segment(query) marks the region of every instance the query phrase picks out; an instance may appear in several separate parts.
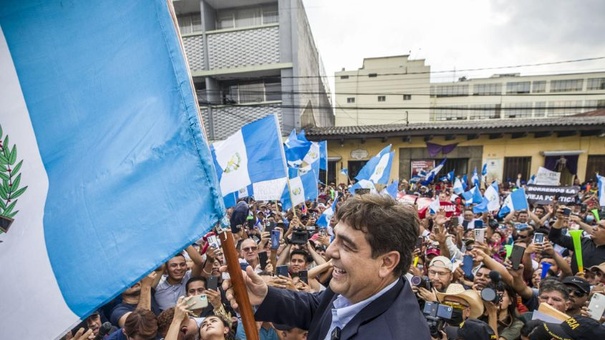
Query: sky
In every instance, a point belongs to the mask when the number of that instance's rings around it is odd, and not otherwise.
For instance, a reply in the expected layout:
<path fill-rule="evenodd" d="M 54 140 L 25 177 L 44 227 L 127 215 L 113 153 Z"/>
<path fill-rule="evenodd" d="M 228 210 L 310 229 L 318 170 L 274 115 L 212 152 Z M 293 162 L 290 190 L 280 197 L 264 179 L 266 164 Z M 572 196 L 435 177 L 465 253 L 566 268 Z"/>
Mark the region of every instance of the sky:
<path fill-rule="evenodd" d="M 520 73 L 526 75 L 605 71 L 605 0 L 415 0 L 375 0 L 371 1 L 349 0 L 303 0 L 313 35 L 334 92 L 334 71 L 360 69 L 364 58 L 410 54 L 410 59 L 425 59 L 427 65 L 431 66 L 431 82 L 453 81 L 463 76 L 470 78 L 486 77 L 500 73 Z M 597 58 L 591 61 L 563 63 L 557 62 Z M 508 68 L 503 67 L 529 64 L 534 66 Z M 558 63 L 540 66 L 535 64 Z"/>

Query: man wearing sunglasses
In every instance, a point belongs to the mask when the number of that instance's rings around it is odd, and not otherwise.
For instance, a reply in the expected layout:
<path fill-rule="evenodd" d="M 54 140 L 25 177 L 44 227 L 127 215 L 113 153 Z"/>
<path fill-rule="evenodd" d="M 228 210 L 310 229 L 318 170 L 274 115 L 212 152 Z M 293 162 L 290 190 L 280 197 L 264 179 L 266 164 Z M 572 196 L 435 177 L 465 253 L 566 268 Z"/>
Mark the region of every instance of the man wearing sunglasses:
<path fill-rule="evenodd" d="M 574 276 L 568 276 L 561 281 L 566 287 L 569 293 L 569 300 L 570 304 L 566 312 L 568 315 L 572 316 L 581 315 L 582 307 L 586 306 L 586 302 L 588 301 L 591 288 L 589 283 L 584 279 L 580 277 Z"/>

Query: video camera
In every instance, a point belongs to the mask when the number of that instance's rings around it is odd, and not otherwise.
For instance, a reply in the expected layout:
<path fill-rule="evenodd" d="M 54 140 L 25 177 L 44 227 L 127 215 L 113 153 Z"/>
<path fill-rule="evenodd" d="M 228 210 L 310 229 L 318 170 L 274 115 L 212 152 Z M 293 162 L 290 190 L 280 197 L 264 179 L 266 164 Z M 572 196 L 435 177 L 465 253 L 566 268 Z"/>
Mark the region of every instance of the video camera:
<path fill-rule="evenodd" d="M 413 276 L 410 281 L 410 282 L 413 286 L 420 287 L 424 288 L 430 291 L 432 288 L 432 284 L 428 277 L 426 276 Z"/>
<path fill-rule="evenodd" d="M 501 276 L 499 272 L 495 271 L 490 271 L 489 275 L 491 282 L 486 287 L 481 290 L 480 295 L 482 299 L 487 302 L 491 302 L 497 305 L 501 300 L 502 294 L 498 292 L 504 292 L 504 286 L 501 280 Z"/>
<path fill-rule="evenodd" d="M 444 329 L 447 322 L 451 320 L 455 312 L 453 307 L 444 304 L 440 304 L 436 302 L 431 302 L 427 301 L 424 306 L 423 310 L 423 314 L 426 320 L 429 327 L 430 333 L 433 338 L 441 338 L 440 331 Z"/>
<path fill-rule="evenodd" d="M 309 231 L 303 227 L 298 227 L 293 230 L 291 237 L 290 243 L 293 244 L 302 245 L 306 244 L 309 238 Z"/>

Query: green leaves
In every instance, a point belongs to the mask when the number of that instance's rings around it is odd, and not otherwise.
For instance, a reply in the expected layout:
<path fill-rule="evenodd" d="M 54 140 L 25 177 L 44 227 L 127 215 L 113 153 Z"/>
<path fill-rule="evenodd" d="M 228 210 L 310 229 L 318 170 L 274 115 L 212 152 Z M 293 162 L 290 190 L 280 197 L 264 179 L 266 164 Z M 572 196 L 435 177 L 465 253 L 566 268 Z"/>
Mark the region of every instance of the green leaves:
<path fill-rule="evenodd" d="M 28 187 L 19 188 L 21 181 L 21 175 L 19 172 L 22 166 L 23 160 L 20 161 L 13 167 L 17 160 L 17 145 L 10 146 L 9 136 L 7 134 L 2 140 L 3 130 L 0 124 L 0 183 L 0 216 L 4 216 L 12 218 L 18 213 L 18 210 L 14 212 L 18 198 L 25 192 Z"/>

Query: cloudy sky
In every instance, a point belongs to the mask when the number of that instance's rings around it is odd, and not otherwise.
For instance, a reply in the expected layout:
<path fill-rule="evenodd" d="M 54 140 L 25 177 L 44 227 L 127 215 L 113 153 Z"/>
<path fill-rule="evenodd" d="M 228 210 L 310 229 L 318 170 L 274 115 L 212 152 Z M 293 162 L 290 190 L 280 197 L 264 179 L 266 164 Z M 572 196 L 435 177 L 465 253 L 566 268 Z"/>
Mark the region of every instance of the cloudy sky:
<path fill-rule="evenodd" d="M 371 1 L 351 0 L 303 0 L 315 40 L 323 60 L 327 75 L 333 80 L 333 73 L 342 69 L 355 70 L 362 66 L 363 58 L 410 54 L 412 59 L 426 59 L 426 63 L 431 66 L 432 81 L 451 81 L 463 76 L 470 78 L 490 76 L 495 73 L 519 72 L 524 75 L 597 71 L 605 71 L 605 0 L 419 0 L 375 0 Z M 550 63 L 601 57 L 594 61 L 553 64 L 555 65 L 494 69 L 505 66 Z M 469 69 L 485 69 L 480 71 L 469 71 Z"/>

